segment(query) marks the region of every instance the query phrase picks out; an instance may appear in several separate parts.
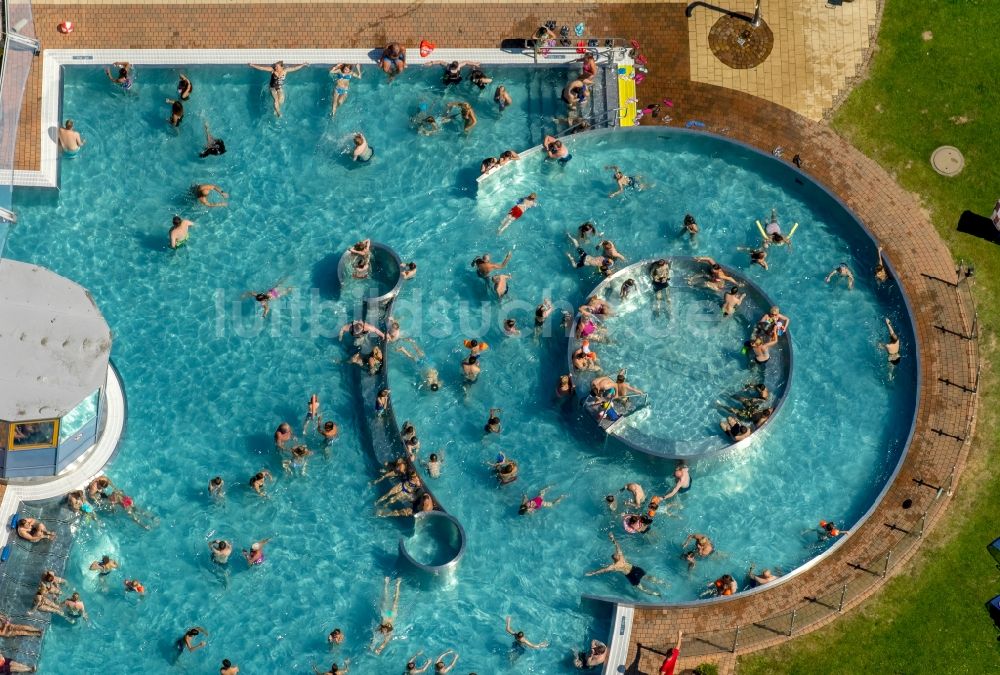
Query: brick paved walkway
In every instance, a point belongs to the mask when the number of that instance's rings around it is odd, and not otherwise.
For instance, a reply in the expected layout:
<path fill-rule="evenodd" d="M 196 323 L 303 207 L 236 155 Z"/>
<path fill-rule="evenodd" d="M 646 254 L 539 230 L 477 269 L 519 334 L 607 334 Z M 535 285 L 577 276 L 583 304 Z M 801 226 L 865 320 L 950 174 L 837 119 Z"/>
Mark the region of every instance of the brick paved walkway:
<path fill-rule="evenodd" d="M 637 645 L 660 650 L 672 645 L 677 626 L 692 634 L 751 623 L 802 604 L 804 598 L 836 589 L 853 577 L 870 573 L 852 568 L 850 563 L 866 563 L 884 552 L 890 524 L 911 530 L 932 499 L 933 491 L 915 485 L 914 477 L 941 485 L 959 460 L 959 470 L 967 445 L 931 430 L 936 429 L 968 439 L 977 399 L 938 380 L 974 383 L 978 366 L 976 346 L 935 329 L 936 323 L 964 333 L 971 324 L 971 310 L 946 284 L 923 277 L 923 273 L 953 282 L 956 270 L 948 251 L 914 200 L 880 168 L 828 128 L 769 101 L 706 82 L 692 81 L 691 23 L 684 17 L 684 5 L 668 3 L 628 5 L 612 3 L 462 5 L 461 13 L 448 4 L 203 4 L 166 5 L 35 5 L 36 28 L 44 48 L 159 48 L 372 47 L 394 39 L 413 46 L 426 36 L 444 47 L 496 47 L 500 38 L 527 35 L 548 18 L 571 26 L 583 20 L 591 33 L 639 39 L 649 60 L 650 74 L 639 90 L 643 103 L 672 98 L 674 125 L 696 118 L 712 130 L 767 150 L 783 145 L 786 159 L 799 152 L 804 160 L 803 170 L 837 192 L 882 242 L 915 311 L 921 354 L 921 397 L 914 439 L 903 469 L 877 513 L 825 562 L 768 592 L 696 609 L 638 610 L 632 636 L 630 673 L 655 673 L 661 657 Z M 38 168 L 39 74 L 33 71 L 19 133 L 17 168 Z M 71 36 L 58 36 L 54 26 L 67 17 L 77 24 Z M 764 74 L 759 93 L 772 93 L 781 85 Z M 755 643 L 756 648 L 786 639 L 776 631 L 773 640 Z M 770 23 L 779 41 L 783 30 L 778 20 Z M 908 511 L 899 506 L 906 497 L 915 503 Z"/>

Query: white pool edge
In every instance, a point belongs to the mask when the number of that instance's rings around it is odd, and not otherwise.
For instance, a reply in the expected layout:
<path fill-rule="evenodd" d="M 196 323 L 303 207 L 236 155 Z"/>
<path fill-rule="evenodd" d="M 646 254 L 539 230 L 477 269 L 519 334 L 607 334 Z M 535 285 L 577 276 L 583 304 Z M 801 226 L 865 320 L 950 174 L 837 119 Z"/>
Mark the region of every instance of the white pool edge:
<path fill-rule="evenodd" d="M 370 69 L 379 69 L 376 58 L 381 49 L 263 49 L 257 50 L 217 49 L 47 49 L 42 52 L 42 72 L 40 118 L 38 141 L 40 145 L 40 170 L 0 171 L 0 181 L 8 181 L 18 187 L 59 189 L 59 152 L 56 130 L 61 126 L 62 92 L 63 66 L 107 66 L 117 61 L 127 61 L 135 66 L 178 67 L 209 65 L 245 66 L 250 63 L 272 63 L 279 60 L 295 63 L 307 62 L 319 66 L 330 66 L 343 62 L 358 63 Z M 428 57 L 420 57 L 418 47 L 412 46 L 407 49 L 407 63 L 411 66 L 425 65 L 433 61 L 475 61 L 489 66 L 506 65 L 538 67 L 567 66 L 581 56 L 574 51 L 551 53 L 536 59 L 532 50 L 436 48 Z"/>

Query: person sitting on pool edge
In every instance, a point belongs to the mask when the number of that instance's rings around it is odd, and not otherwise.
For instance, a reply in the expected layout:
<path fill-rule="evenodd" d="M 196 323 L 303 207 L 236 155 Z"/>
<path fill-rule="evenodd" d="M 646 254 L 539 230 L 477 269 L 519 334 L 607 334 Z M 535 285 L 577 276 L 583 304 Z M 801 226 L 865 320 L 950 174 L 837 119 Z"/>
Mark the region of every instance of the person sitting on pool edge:
<path fill-rule="evenodd" d="M 729 438 L 736 442 L 744 440 L 752 433 L 752 429 L 748 426 L 739 421 L 736 417 L 730 416 L 720 422 L 720 426 Z"/>
<path fill-rule="evenodd" d="M 566 164 L 573 158 L 567 147 L 559 140 L 552 136 L 548 135 L 543 140 L 543 145 L 545 148 L 548 158 L 557 160 L 561 164 Z"/>

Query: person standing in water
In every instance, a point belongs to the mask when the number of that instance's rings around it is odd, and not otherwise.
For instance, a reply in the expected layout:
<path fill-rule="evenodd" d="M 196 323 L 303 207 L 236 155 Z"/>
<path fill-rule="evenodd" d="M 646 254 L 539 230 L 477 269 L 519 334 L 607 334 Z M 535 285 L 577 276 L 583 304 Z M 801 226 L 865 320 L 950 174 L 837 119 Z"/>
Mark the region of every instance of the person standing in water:
<path fill-rule="evenodd" d="M 209 196 L 213 193 L 218 193 L 223 199 L 227 199 L 229 195 L 216 185 L 210 184 L 196 184 L 192 186 L 192 193 L 198 202 L 204 206 L 209 207 L 223 207 L 227 206 L 227 202 L 223 201 L 219 202 L 213 202 L 209 201 Z"/>
<path fill-rule="evenodd" d="M 58 130 L 58 139 L 59 145 L 66 157 L 72 157 L 76 156 L 85 144 L 86 140 L 74 129 L 74 121 L 71 119 L 67 119 L 64 126 Z"/>
<path fill-rule="evenodd" d="M 278 61 L 270 66 L 253 64 L 247 64 L 252 68 L 261 71 L 270 73 L 269 89 L 273 99 L 274 114 L 279 118 L 282 114 L 281 108 L 285 100 L 284 84 L 287 74 L 301 69 L 308 66 L 308 62 L 286 68 L 283 61 Z"/>
<path fill-rule="evenodd" d="M 188 241 L 190 227 L 194 225 L 192 221 L 184 219 L 179 216 L 175 215 L 172 221 L 172 225 L 169 231 L 170 248 L 175 249 Z"/>
<path fill-rule="evenodd" d="M 365 163 L 369 162 L 374 156 L 374 150 L 368 143 L 363 133 L 358 132 L 353 135 L 354 147 L 352 155 L 353 161 L 359 161 Z"/>

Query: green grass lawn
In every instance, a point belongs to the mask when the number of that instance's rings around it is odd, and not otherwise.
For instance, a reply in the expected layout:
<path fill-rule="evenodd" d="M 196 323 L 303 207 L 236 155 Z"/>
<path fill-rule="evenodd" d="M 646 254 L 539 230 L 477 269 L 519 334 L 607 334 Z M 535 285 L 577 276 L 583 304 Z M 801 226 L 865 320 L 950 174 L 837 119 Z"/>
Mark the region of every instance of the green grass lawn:
<path fill-rule="evenodd" d="M 974 263 L 984 366 L 976 438 L 953 504 L 911 563 L 872 600 L 830 626 L 783 646 L 740 659 L 739 673 L 1000 673 L 1000 642 L 983 604 L 1000 591 L 1000 574 L 984 546 L 1000 534 L 1000 467 L 1000 444 L 996 442 L 1000 388 L 991 363 L 996 360 L 1000 309 L 1000 247 L 954 231 L 960 213 L 967 209 L 988 216 L 1000 194 L 1000 38 L 997 34 L 1000 0 L 888 0 L 869 79 L 857 87 L 834 119 L 834 127 L 857 147 L 877 161 L 919 199 L 955 258 Z M 957 177 L 947 179 L 934 173 L 927 160 L 936 146 L 956 145 L 965 155 L 966 169 Z"/>

